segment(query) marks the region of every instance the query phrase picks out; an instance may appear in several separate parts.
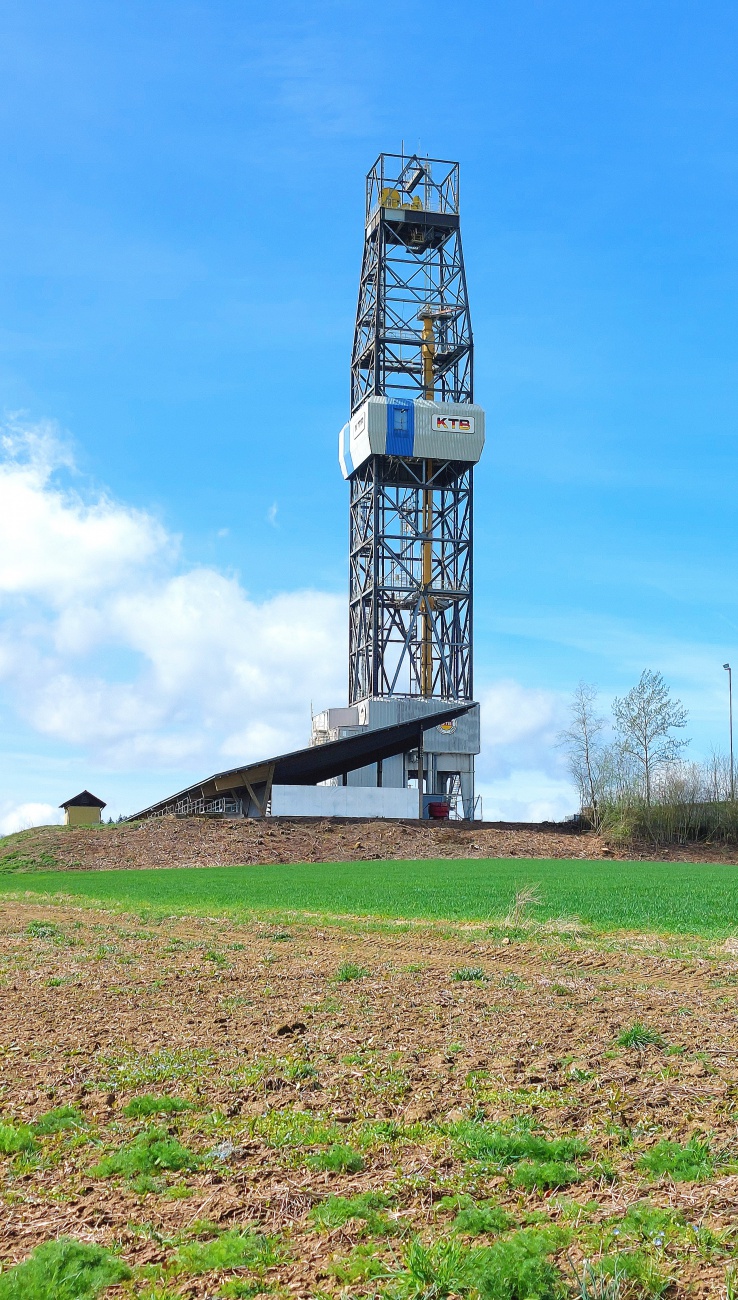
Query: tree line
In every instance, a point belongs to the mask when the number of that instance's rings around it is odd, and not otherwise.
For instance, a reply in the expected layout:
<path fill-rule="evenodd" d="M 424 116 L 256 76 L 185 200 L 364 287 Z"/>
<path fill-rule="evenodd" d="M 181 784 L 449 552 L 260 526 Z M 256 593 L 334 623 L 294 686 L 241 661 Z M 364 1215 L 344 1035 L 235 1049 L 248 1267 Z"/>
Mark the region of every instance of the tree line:
<path fill-rule="evenodd" d="M 609 719 L 601 712 L 597 687 L 581 681 L 571 697 L 569 724 L 559 735 L 559 743 L 566 752 L 569 771 L 579 790 L 581 814 L 587 824 L 617 837 L 646 839 L 659 843 L 700 839 L 738 839 L 738 815 L 730 794 L 729 762 L 717 752 L 706 764 L 687 762 L 684 752 L 691 741 L 681 734 L 687 726 L 688 712 L 679 699 L 674 699 L 661 673 L 645 669 L 636 685 L 625 695 L 613 700 Z"/>

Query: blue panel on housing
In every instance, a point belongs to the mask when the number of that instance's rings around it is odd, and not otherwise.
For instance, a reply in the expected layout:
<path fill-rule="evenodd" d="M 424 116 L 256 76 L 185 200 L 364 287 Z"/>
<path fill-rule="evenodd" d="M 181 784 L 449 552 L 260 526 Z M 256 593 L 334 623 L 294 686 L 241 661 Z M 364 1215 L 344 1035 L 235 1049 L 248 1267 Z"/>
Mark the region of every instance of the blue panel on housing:
<path fill-rule="evenodd" d="M 413 456 L 414 440 L 414 404 L 412 400 L 406 399 L 393 399 L 387 403 L 387 427 L 386 454 L 407 457 Z"/>

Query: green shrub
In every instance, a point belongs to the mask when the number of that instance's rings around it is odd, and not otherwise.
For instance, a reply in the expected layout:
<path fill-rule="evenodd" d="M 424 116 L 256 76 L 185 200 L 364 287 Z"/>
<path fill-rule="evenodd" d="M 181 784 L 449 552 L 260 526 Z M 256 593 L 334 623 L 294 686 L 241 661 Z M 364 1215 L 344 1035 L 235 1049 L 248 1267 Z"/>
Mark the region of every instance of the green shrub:
<path fill-rule="evenodd" d="M 628 1048 L 642 1049 L 648 1046 L 653 1046 L 664 1049 L 666 1043 L 662 1035 L 639 1022 L 635 1022 L 631 1027 L 621 1032 L 616 1042 L 621 1046 Z"/>
<path fill-rule="evenodd" d="M 192 1108 L 192 1103 L 179 1098 L 167 1096 L 157 1096 L 150 1094 L 144 1094 L 131 1099 L 122 1110 L 123 1115 L 129 1118 L 141 1118 L 156 1114 L 178 1113 Z"/>
<path fill-rule="evenodd" d="M 542 1191 L 548 1189 L 563 1188 L 579 1181 L 581 1176 L 575 1166 L 559 1161 L 522 1161 L 516 1166 L 512 1184 L 530 1191 L 535 1190 Z"/>
<path fill-rule="evenodd" d="M 336 982 L 347 982 L 360 979 L 365 977 L 370 973 L 367 969 L 354 963 L 346 962 L 340 965 L 336 973 L 335 978 Z"/>
<path fill-rule="evenodd" d="M 150 1175 L 163 1170 L 180 1171 L 194 1171 L 202 1165 L 202 1159 L 183 1146 L 164 1129 L 151 1127 L 140 1134 L 114 1154 L 102 1160 L 92 1171 L 94 1175 L 104 1178 L 116 1175 L 132 1178 L 138 1175 Z"/>
<path fill-rule="evenodd" d="M 80 1128 L 86 1126 L 87 1121 L 80 1111 L 75 1107 L 69 1105 L 54 1109 L 42 1115 L 33 1125 L 33 1132 L 40 1136 L 48 1136 L 63 1130 Z"/>
<path fill-rule="evenodd" d="M 195 1241 L 180 1246 L 171 1265 L 173 1272 L 198 1275 L 214 1270 L 246 1268 L 259 1272 L 279 1262 L 284 1254 L 278 1239 L 248 1230 L 240 1231 L 233 1229 L 205 1242 Z"/>
<path fill-rule="evenodd" d="M 101 1247 L 68 1239 L 60 1238 L 37 1247 L 25 1261 L 0 1275 L 0 1300 L 91 1300 L 109 1286 L 131 1277 L 131 1272 L 123 1263 Z"/>
<path fill-rule="evenodd" d="M 321 1171 L 359 1173 L 365 1168 L 365 1162 L 362 1156 L 350 1147 L 339 1144 L 332 1144 L 327 1150 L 308 1157 L 308 1163 L 311 1168 Z"/>
<path fill-rule="evenodd" d="M 15 1125 L 11 1123 L 0 1123 L 0 1155 L 10 1155 L 25 1151 L 33 1151 L 38 1149 L 38 1144 L 35 1142 L 31 1128 L 26 1125 Z"/>
<path fill-rule="evenodd" d="M 641 1156 L 636 1165 L 637 1169 L 645 1171 L 652 1179 L 667 1175 L 674 1181 L 700 1181 L 711 1178 L 715 1169 L 715 1160 L 710 1151 L 709 1144 L 693 1138 L 685 1145 L 672 1141 L 662 1140 Z"/>

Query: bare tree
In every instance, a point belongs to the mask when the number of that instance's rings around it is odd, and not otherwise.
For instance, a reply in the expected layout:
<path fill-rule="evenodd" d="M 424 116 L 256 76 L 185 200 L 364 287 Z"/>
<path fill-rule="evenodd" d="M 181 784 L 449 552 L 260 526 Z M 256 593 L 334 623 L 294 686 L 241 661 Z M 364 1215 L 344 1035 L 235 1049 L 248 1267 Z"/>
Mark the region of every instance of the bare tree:
<path fill-rule="evenodd" d="M 626 696 L 613 700 L 613 717 L 623 754 L 635 762 L 642 776 L 646 802 L 650 806 L 654 774 L 658 769 L 679 759 L 681 750 L 688 744 L 689 740 L 680 740 L 670 734 L 672 730 L 683 728 L 687 720 L 687 711 L 679 700 L 671 700 L 669 689 L 660 673 L 645 670 L 636 686 Z"/>
<path fill-rule="evenodd" d="M 569 771 L 579 787 L 582 809 L 590 807 L 595 828 L 600 824 L 599 795 L 604 749 L 602 733 L 606 725 L 605 718 L 599 715 L 596 708 L 598 693 L 596 686 L 580 681 L 573 694 L 570 707 L 570 726 L 559 734 L 558 741 L 567 751 Z"/>

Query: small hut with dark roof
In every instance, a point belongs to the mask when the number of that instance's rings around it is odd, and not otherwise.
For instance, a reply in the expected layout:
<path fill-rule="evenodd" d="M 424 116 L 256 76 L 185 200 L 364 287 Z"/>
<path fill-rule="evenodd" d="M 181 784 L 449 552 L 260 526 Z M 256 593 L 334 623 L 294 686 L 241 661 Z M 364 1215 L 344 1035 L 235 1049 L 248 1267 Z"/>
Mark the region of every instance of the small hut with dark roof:
<path fill-rule="evenodd" d="M 99 824 L 101 820 L 101 811 L 107 804 L 86 790 L 83 791 L 60 805 L 65 814 L 65 824 L 74 826 L 83 825 Z"/>

